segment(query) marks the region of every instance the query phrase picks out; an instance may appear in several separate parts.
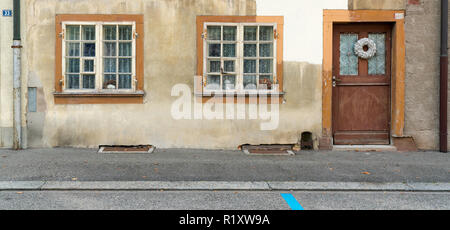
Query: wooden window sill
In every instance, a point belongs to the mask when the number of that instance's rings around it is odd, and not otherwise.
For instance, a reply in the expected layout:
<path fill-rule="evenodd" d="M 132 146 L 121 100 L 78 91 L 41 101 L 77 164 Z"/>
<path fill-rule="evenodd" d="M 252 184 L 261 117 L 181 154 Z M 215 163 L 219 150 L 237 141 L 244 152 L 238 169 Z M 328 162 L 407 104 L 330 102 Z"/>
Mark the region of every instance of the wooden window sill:
<path fill-rule="evenodd" d="M 145 93 L 142 91 L 138 91 L 134 92 L 53 92 L 55 104 L 142 104 Z"/>

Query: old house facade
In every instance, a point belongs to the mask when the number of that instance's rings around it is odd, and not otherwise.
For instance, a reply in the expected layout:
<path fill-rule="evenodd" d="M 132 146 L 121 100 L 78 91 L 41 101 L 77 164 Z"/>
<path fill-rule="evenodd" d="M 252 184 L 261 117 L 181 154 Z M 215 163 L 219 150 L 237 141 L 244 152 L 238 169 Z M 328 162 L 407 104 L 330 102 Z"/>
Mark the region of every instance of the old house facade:
<path fill-rule="evenodd" d="M 318 1 L 278 0 L 51 0 L 21 0 L 21 144 L 23 148 L 44 147 L 97 147 L 101 145 L 130 145 L 149 144 L 162 148 L 234 149 L 243 144 L 298 144 L 304 133 L 311 133 L 315 149 L 330 149 L 338 145 L 393 145 L 396 138 L 411 137 L 419 149 L 434 150 L 439 149 L 439 94 L 440 0 L 324 0 Z M 13 74 L 13 17 L 0 17 L 0 131 L 0 147 L 11 148 L 14 141 Z M 13 0 L 0 2 L 0 9 L 13 9 Z M 360 57 L 354 48 L 360 41 L 362 45 Z M 370 49 L 375 47 L 377 51 L 370 56 Z"/>

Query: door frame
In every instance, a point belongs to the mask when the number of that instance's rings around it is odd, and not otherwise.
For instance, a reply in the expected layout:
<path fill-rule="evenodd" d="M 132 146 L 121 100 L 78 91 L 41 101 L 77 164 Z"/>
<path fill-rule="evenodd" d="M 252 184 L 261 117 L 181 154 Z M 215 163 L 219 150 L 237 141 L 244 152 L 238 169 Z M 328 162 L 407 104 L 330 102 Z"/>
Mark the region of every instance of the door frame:
<path fill-rule="evenodd" d="M 375 10 L 323 10 L 323 52 L 322 75 L 322 135 L 319 141 L 319 149 L 332 149 L 333 145 L 332 128 L 332 95 L 333 89 L 332 84 L 333 62 L 333 24 L 338 23 L 376 22 L 389 22 L 393 23 L 392 36 L 391 69 L 391 137 L 403 137 L 404 121 L 405 74 L 405 42 L 404 21 L 405 11 Z"/>

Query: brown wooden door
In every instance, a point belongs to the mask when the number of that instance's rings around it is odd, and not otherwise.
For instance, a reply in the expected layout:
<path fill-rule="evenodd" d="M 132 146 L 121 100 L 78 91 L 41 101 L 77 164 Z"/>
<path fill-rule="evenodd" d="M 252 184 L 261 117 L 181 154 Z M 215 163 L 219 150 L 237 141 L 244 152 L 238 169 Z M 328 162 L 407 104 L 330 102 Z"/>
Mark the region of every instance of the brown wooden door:
<path fill-rule="evenodd" d="M 369 23 L 355 23 L 353 24 L 334 24 L 333 45 L 333 135 L 335 145 L 349 145 L 390 144 L 390 119 L 391 49 L 391 24 Z M 363 38 L 368 38 L 375 42 L 377 47 L 377 51 L 374 57 L 368 59 L 364 59 L 357 56 L 354 51 L 354 45 L 358 40 Z"/>

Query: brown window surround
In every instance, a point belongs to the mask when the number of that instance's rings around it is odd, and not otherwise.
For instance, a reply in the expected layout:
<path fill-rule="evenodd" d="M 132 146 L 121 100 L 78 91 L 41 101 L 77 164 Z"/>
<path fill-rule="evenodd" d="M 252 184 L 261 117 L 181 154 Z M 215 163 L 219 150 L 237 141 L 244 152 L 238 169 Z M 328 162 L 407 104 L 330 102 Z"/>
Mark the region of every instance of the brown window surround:
<path fill-rule="evenodd" d="M 204 39 L 203 41 L 204 27 L 204 23 L 272 23 L 277 25 L 275 38 L 276 40 L 276 63 L 276 78 L 273 82 L 279 85 L 278 92 L 274 92 L 264 95 L 268 99 L 267 103 L 272 103 L 271 99 L 271 95 L 278 96 L 279 100 L 276 102 L 281 103 L 283 99 L 284 92 L 282 92 L 283 88 L 283 46 L 284 16 L 197 16 L 197 21 L 196 23 L 197 29 L 197 82 L 195 88 L 195 94 L 197 98 L 197 101 L 204 103 L 209 102 L 218 102 L 213 98 L 214 94 L 203 93 L 203 86 L 202 81 L 204 73 Z M 239 103 L 237 97 L 245 97 L 245 104 L 252 103 L 256 101 L 259 103 L 259 94 L 257 100 L 251 100 L 250 97 L 254 97 L 246 93 L 235 93 L 233 96 L 235 100 L 226 100 L 225 94 L 222 98 L 224 104 L 230 101 L 234 103 Z"/>
<path fill-rule="evenodd" d="M 56 30 L 55 69 L 55 85 L 54 100 L 55 104 L 142 104 L 144 95 L 143 87 L 144 85 L 144 67 L 143 44 L 144 38 L 143 15 L 112 15 L 90 14 L 60 14 L 55 17 Z M 62 61 L 62 47 L 63 37 L 59 35 L 63 32 L 62 23 L 66 21 L 77 22 L 135 22 L 136 26 L 136 32 L 138 36 L 136 40 L 136 58 L 136 78 L 137 82 L 135 91 L 129 93 L 121 92 L 116 93 L 108 92 L 85 92 L 78 93 L 64 92 L 62 82 L 63 78 Z"/>

